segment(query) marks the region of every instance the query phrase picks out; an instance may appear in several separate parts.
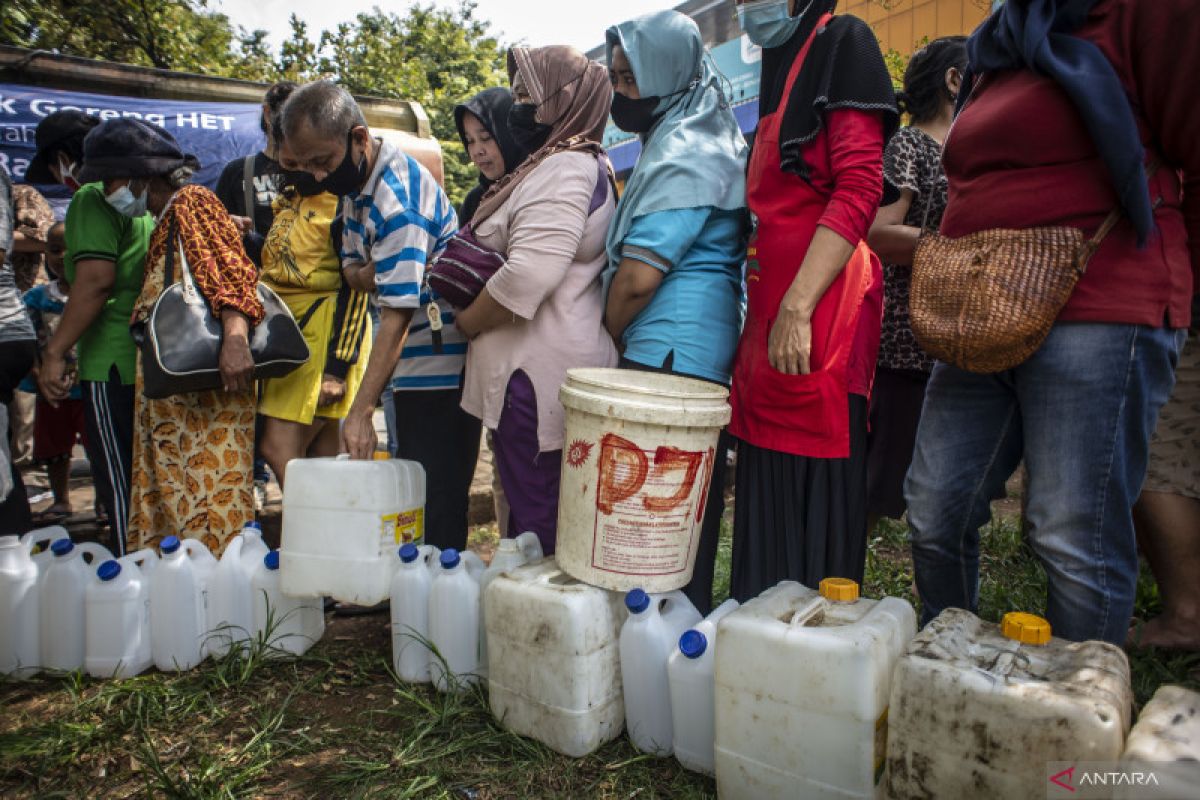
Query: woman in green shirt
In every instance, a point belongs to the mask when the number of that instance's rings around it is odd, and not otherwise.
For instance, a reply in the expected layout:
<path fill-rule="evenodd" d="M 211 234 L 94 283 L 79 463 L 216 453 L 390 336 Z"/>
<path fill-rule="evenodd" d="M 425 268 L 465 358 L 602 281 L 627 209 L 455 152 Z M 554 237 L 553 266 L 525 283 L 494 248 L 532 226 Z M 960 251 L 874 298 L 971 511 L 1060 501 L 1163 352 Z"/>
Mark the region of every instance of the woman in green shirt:
<path fill-rule="evenodd" d="M 65 355 L 77 346 L 79 379 L 84 398 L 89 457 L 98 494 L 111 518 L 111 551 L 118 555 L 125 554 L 131 474 L 136 350 L 129 328 L 134 304 L 141 289 L 146 248 L 155 222 L 147 212 L 131 217 L 117 211 L 105 195 L 101 182 L 85 184 L 74 193 L 66 218 L 65 275 L 72 288 L 59 327 L 43 351 L 39 379 L 39 390 L 52 404 L 67 398 L 71 387 L 70 367 Z M 38 125 L 39 153 L 56 179 L 68 187 L 80 168 L 72 153 L 82 153 L 82 140 L 89 127 L 76 126 L 71 135 L 42 143 L 42 127 L 65 128 L 64 121 L 52 114 Z"/>

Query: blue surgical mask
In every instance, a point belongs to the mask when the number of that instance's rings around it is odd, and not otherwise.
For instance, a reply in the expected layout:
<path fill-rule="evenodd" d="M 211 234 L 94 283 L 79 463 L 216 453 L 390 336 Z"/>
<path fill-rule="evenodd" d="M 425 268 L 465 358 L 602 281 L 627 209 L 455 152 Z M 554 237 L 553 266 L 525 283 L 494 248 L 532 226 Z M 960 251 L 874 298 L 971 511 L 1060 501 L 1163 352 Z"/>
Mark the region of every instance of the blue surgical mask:
<path fill-rule="evenodd" d="M 104 197 L 110 206 L 120 213 L 131 218 L 137 218 L 143 216 L 147 211 L 147 187 L 144 187 L 139 195 L 134 195 L 127 184 Z"/>
<path fill-rule="evenodd" d="M 787 43 L 799 28 L 806 14 L 812 6 L 811 0 L 805 8 L 794 16 L 789 15 L 790 0 L 752 0 L 738 7 L 738 15 L 740 24 L 750 41 L 766 49 L 779 47 Z"/>

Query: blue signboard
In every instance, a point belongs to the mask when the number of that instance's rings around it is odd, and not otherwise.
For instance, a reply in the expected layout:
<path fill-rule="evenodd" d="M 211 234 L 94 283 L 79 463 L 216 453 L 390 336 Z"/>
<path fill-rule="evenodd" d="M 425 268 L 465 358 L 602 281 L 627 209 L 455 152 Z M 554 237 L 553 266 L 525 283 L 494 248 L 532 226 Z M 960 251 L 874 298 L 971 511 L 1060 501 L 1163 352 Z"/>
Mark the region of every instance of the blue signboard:
<path fill-rule="evenodd" d="M 65 91 L 0 83 L 0 167 L 5 168 L 17 183 L 23 182 L 28 163 L 35 153 L 35 129 L 41 119 L 58 110 L 77 109 L 106 120 L 121 117 L 138 117 L 161 126 L 176 137 L 184 151 L 195 154 L 203 165 L 195 180 L 213 188 L 224 165 L 231 160 L 258 152 L 265 145 L 260 126 L 261 106 L 255 103 L 219 103 L 135 98 Z M 59 208 L 70 197 L 65 187 L 38 187 Z"/>
<path fill-rule="evenodd" d="M 725 91 L 733 106 L 734 114 L 742 131 L 748 135 L 756 129 L 758 121 L 758 100 L 761 69 L 761 48 L 752 44 L 745 35 L 711 49 L 712 62 L 726 81 Z M 603 142 L 608 151 L 615 171 L 619 174 L 624 174 L 633 168 L 641 151 L 641 145 L 638 138 L 615 127 L 610 121 L 606 129 Z"/>

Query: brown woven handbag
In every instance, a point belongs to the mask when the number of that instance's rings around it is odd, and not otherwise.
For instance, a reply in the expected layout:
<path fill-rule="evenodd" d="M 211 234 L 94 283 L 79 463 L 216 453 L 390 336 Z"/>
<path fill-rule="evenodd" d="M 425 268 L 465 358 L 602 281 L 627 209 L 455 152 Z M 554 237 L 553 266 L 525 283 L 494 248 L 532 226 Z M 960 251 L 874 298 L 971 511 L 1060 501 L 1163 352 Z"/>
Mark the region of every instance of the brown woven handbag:
<path fill-rule="evenodd" d="M 932 357 L 974 373 L 993 373 L 1010 369 L 1024 362 L 1040 347 L 1097 249 L 1122 217 L 1119 209 L 1112 212 L 1089 241 L 1078 228 L 1059 226 L 1017 230 L 992 228 L 952 240 L 935 232 L 921 232 L 912 265 L 910 305 L 911 326 L 920 346 Z M 1146 170 L 1152 177 L 1159 167 L 1156 158 Z"/>

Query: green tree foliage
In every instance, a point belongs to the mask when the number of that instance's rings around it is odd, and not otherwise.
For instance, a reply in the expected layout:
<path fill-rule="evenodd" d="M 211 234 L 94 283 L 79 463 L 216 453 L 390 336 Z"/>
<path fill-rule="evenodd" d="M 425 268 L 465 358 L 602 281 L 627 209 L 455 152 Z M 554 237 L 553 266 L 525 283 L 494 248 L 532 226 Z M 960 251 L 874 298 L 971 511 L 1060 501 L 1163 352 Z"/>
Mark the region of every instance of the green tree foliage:
<path fill-rule="evenodd" d="M 318 49 L 319 65 L 315 72 L 299 73 L 303 79 L 328 74 L 353 92 L 419 100 L 429 115 L 434 135 L 440 140 L 445 154 L 446 187 L 453 201 L 458 204 L 478 179 L 476 170 L 469 163 L 458 136 L 453 117 L 454 106 L 486 87 L 508 84 L 503 69 L 504 48 L 488 31 L 488 24 L 476 17 L 476 2 L 463 0 L 457 9 L 438 9 L 431 5 L 414 5 L 403 16 L 377 9 L 358 15 L 354 22 L 342 24 L 322 35 Z"/>
<path fill-rule="evenodd" d="M 207 10 L 207 0 L 105 0 L 85 3 L 78 0 L 6 0 L 0 4 L 0 43 L 153 67 L 246 78 L 252 80 L 268 78 L 275 70 L 263 30 L 249 33 L 233 26 L 225 15 Z"/>

